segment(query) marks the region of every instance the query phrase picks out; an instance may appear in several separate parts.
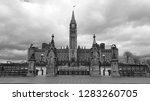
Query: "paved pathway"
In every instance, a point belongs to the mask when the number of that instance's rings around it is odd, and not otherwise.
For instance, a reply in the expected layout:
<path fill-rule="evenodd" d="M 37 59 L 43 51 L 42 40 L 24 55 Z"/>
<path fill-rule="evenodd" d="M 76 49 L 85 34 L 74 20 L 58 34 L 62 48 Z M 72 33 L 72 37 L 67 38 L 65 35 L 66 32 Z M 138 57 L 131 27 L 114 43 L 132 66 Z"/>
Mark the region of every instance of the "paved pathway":
<path fill-rule="evenodd" d="M 36 83 L 41 84 L 121 84 L 119 83 L 124 84 L 150 84 L 150 78 L 138 77 L 120 77 L 116 78 L 105 76 L 107 77 L 98 77 L 82 76 L 77 76 L 69 75 L 65 76 L 64 74 L 64 76 L 58 75 L 60 76 L 52 77 L 46 77 L 42 76 L 32 77 L 0 77 L 0 83 L 22 83 L 20 84 L 25 83 L 29 84 L 28 83 L 38 84 Z"/>

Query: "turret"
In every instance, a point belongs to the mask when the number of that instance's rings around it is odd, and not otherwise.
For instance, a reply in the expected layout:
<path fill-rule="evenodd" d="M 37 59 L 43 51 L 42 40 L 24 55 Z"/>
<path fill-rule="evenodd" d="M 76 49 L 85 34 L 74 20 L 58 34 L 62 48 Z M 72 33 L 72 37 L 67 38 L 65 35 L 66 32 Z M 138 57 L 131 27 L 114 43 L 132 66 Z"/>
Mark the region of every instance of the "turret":
<path fill-rule="evenodd" d="M 100 45 L 100 49 L 105 49 L 105 43 L 101 43 Z"/>
<path fill-rule="evenodd" d="M 93 47 L 98 48 L 97 46 L 99 45 L 96 43 L 96 37 L 94 33 L 93 38 L 93 43 L 92 48 L 95 48 Z"/>
<path fill-rule="evenodd" d="M 54 35 L 53 33 L 51 37 L 52 37 L 50 44 L 49 42 L 49 49 L 55 49 L 55 44 L 54 39 Z"/>

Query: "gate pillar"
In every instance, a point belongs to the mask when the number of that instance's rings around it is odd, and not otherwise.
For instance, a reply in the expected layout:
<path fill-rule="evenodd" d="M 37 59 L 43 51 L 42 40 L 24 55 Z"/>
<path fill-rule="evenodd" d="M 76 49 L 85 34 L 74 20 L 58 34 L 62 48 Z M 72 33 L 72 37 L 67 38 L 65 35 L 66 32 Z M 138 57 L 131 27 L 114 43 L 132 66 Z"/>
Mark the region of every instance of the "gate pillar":
<path fill-rule="evenodd" d="M 36 76 L 35 61 L 36 63 L 35 54 L 36 53 L 33 53 L 30 58 L 28 62 L 28 71 L 27 76 Z"/>

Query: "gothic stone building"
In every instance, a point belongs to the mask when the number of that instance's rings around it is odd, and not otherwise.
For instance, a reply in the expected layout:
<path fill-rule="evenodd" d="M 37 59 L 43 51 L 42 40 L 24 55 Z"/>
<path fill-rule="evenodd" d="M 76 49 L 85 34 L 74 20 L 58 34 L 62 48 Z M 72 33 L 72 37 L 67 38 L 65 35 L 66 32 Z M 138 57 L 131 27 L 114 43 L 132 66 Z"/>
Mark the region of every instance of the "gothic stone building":
<path fill-rule="evenodd" d="M 75 18 L 74 12 L 73 10 L 71 21 L 69 25 L 69 47 L 59 49 L 55 47 L 54 36 L 55 35 L 52 35 L 52 39 L 50 43 L 49 44 L 45 43 L 42 44 L 42 48 L 34 47 L 33 48 L 32 44 L 28 50 L 28 61 L 29 59 L 34 52 L 35 55 L 36 63 L 40 63 L 41 62 L 41 58 L 46 64 L 46 57 L 48 50 L 53 49 L 55 49 L 55 51 L 57 58 L 57 64 L 64 65 L 68 64 L 69 63 L 78 63 L 78 65 L 87 65 L 87 63 L 89 63 L 92 57 L 92 53 L 94 53 L 96 57 L 102 64 L 105 59 L 105 62 L 110 63 L 111 60 L 114 53 L 112 52 L 115 50 L 115 55 L 118 60 L 118 47 L 117 49 L 116 45 L 111 45 L 114 46 L 109 48 L 111 49 L 105 49 L 105 44 L 103 43 L 99 43 L 101 44 L 96 43 L 96 37 L 94 34 L 93 39 L 93 45 L 90 46 L 92 46 L 91 49 L 80 48 L 82 47 L 78 46 L 77 48 L 77 24 Z M 96 55 L 95 53 L 96 51 Z M 115 49 L 114 48 L 115 46 Z"/>

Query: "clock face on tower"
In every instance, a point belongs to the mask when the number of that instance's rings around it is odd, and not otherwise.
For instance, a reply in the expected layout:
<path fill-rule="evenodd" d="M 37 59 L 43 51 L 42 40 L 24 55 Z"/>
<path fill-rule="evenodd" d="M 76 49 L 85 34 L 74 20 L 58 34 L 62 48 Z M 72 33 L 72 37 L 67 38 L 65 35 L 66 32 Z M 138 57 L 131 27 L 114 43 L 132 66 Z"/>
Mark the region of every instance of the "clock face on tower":
<path fill-rule="evenodd" d="M 75 24 L 71 24 L 71 27 L 74 28 L 75 28 Z"/>

